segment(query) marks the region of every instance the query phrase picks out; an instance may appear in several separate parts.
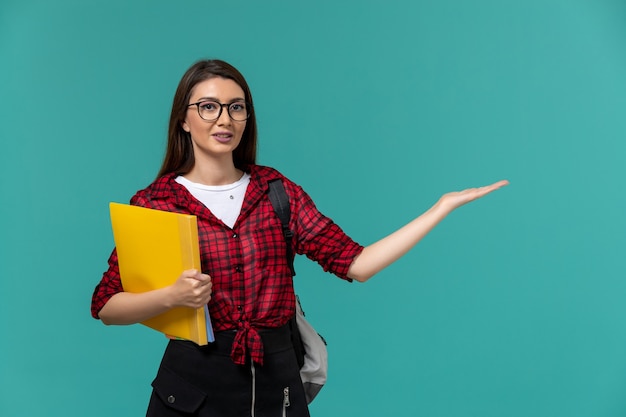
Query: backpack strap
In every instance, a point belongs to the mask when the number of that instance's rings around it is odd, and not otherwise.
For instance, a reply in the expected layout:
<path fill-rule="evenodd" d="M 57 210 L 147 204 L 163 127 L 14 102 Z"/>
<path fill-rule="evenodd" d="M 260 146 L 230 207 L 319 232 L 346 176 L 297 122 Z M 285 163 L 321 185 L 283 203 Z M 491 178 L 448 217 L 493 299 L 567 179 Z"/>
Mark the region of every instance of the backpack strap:
<path fill-rule="evenodd" d="M 292 276 L 295 276 L 295 269 L 293 263 L 293 251 L 292 242 L 293 232 L 289 229 L 290 213 L 289 197 L 286 193 L 282 180 L 277 179 L 269 181 L 269 198 L 274 209 L 281 222 L 282 228 L 287 250 L 287 261 L 291 270 Z M 298 327 L 297 314 L 289 320 L 289 324 L 291 331 L 292 344 L 296 353 L 296 357 L 299 367 L 302 368 L 305 362 L 305 347 Z M 296 298 L 298 306 L 300 301 Z"/>
<path fill-rule="evenodd" d="M 289 227 L 289 223 L 291 215 L 290 208 L 289 198 L 285 190 L 283 183 L 281 179 L 277 179 L 269 181 L 269 198 L 275 211 L 281 222 L 283 234 L 285 240 L 287 252 L 287 260 L 293 277 L 296 275 L 293 260 L 294 256 L 292 243 L 293 233 Z"/>

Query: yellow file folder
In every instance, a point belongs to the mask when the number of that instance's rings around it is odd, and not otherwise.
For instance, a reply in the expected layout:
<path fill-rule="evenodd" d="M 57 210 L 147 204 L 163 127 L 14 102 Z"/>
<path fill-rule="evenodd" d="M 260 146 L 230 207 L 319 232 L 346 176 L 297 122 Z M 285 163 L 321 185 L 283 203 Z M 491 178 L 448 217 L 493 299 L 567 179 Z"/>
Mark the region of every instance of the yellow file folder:
<path fill-rule="evenodd" d="M 112 202 L 109 207 L 122 284 L 125 292 L 139 293 L 165 287 L 174 283 L 178 278 L 183 270 L 192 269 L 201 270 L 197 220 L 196 216 L 157 210 Z M 141 323 L 171 337 L 191 340 L 200 346 L 214 341 L 214 337 L 207 306 L 199 309 L 178 307 Z"/>

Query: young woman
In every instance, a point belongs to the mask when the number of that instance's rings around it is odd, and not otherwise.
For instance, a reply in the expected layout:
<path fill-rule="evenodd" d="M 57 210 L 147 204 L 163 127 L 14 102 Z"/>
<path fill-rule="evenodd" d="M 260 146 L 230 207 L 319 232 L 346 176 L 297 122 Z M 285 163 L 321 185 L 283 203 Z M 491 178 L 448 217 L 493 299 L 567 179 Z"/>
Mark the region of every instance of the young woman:
<path fill-rule="evenodd" d="M 180 81 L 172 105 L 166 154 L 161 169 L 153 183 L 133 196 L 131 204 L 164 210 L 194 214 L 198 218 L 202 271 L 184 270 L 171 286 L 144 293 L 126 293 L 122 288 L 115 249 L 109 259 L 109 266 L 95 290 L 92 301 L 92 315 L 107 324 L 135 324 L 178 306 L 198 308 L 208 304 L 216 336 L 215 343 L 200 347 L 189 341 L 173 340 L 169 342 L 153 385 L 153 392 L 148 408 L 147 416 L 309 416 L 288 325 L 295 312 L 295 296 L 282 228 L 268 197 L 268 181 L 282 180 L 290 201 L 294 251 L 309 257 L 340 278 L 364 282 L 407 252 L 450 212 L 507 184 L 502 181 L 483 187 L 445 194 L 433 207 L 403 227 L 372 245 L 364 247 L 352 240 L 330 219 L 319 212 L 310 198 L 300 187 L 273 169 L 255 164 L 257 133 L 252 95 L 244 78 L 234 67 L 220 60 L 202 60 L 190 67 Z"/>

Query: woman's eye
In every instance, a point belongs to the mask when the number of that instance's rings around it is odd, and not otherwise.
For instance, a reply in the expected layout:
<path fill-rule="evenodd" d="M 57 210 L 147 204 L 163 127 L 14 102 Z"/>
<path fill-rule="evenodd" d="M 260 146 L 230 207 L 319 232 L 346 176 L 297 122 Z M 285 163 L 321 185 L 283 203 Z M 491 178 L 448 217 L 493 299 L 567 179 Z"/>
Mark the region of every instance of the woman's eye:
<path fill-rule="evenodd" d="M 233 111 L 237 112 L 244 111 L 245 109 L 245 104 L 243 103 L 234 103 L 230 105 L 230 110 Z"/>
<path fill-rule="evenodd" d="M 216 110 L 218 106 L 216 103 L 212 102 L 204 102 L 200 104 L 200 106 L 201 108 L 208 111 L 212 111 Z"/>

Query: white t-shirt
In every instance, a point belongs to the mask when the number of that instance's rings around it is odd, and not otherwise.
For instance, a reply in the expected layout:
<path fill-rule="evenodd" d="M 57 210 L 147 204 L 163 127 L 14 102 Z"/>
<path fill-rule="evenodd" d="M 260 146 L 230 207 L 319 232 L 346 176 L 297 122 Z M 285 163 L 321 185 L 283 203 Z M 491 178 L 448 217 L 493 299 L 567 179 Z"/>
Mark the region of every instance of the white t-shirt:
<path fill-rule="evenodd" d="M 247 187 L 250 182 L 250 175 L 246 173 L 236 182 L 228 185 L 212 186 L 192 182 L 182 176 L 176 177 L 176 182 L 186 187 L 191 194 L 202 203 L 218 218 L 229 227 L 233 227 L 240 213 L 243 201 Z"/>

